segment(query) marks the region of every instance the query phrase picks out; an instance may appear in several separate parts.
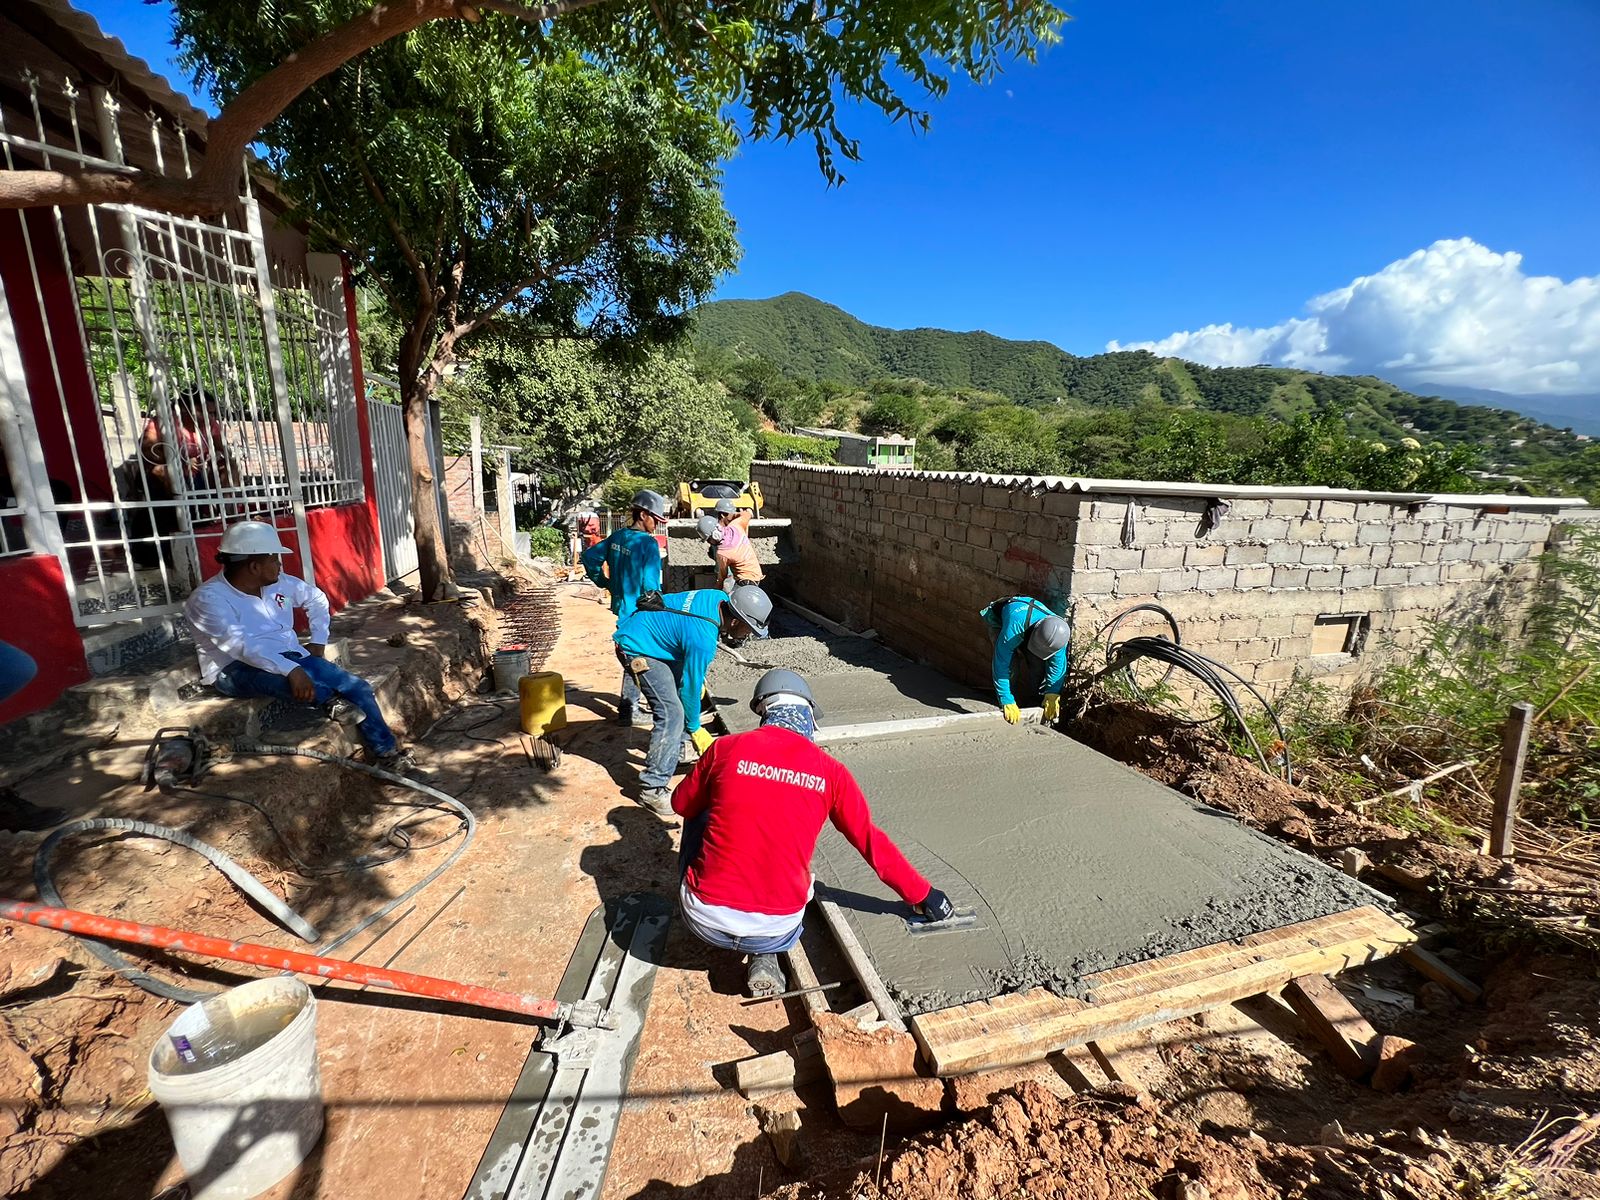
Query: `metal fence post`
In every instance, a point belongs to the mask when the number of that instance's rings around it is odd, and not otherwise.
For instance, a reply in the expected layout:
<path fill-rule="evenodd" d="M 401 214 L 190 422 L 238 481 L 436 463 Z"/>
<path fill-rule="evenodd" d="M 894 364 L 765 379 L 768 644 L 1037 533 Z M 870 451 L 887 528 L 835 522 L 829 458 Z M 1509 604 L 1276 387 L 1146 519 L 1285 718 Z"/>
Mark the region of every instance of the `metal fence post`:
<path fill-rule="evenodd" d="M 288 389 L 273 293 L 271 273 L 258 201 L 252 196 L 243 201 L 256 269 L 264 341 L 275 402 L 286 485 L 291 503 L 299 546 L 302 577 L 309 583 L 315 583 L 312 553 L 296 444 L 293 413 Z"/>

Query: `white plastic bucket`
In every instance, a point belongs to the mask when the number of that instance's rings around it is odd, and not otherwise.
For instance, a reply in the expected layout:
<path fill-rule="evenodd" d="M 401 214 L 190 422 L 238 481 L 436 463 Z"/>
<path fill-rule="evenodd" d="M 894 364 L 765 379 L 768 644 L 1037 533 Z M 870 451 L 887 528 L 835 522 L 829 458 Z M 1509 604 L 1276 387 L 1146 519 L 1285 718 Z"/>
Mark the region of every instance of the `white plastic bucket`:
<path fill-rule="evenodd" d="M 158 1040 L 148 1061 L 149 1088 L 164 1109 L 179 1158 L 191 1184 L 193 1200 L 249 1200 L 285 1177 L 301 1163 L 322 1134 L 324 1115 L 316 1050 L 315 1000 L 305 983 L 290 976 L 255 980 L 188 1008 Z M 193 1044 L 200 1061 L 187 1063 L 178 1046 Z M 210 1039 L 215 1059 L 207 1058 L 204 1047 Z"/>
<path fill-rule="evenodd" d="M 519 688 L 519 680 L 530 673 L 531 654 L 525 645 L 511 645 L 495 651 L 492 662 L 492 669 L 495 691 L 499 693 L 509 692 L 516 693 Z"/>

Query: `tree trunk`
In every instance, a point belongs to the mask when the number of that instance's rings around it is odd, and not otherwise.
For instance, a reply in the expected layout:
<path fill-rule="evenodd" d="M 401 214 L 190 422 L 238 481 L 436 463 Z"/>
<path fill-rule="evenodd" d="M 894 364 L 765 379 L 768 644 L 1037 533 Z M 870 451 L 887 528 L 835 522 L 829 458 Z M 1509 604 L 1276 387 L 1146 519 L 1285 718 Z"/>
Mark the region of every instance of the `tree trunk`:
<path fill-rule="evenodd" d="M 433 313 L 430 306 L 415 318 L 400 346 L 399 367 L 404 425 L 412 477 L 412 511 L 419 566 L 419 588 L 424 602 L 449 598 L 454 593 L 454 582 L 450 567 L 429 448 L 430 437 L 429 404 L 433 391 L 435 373 L 420 361 Z"/>

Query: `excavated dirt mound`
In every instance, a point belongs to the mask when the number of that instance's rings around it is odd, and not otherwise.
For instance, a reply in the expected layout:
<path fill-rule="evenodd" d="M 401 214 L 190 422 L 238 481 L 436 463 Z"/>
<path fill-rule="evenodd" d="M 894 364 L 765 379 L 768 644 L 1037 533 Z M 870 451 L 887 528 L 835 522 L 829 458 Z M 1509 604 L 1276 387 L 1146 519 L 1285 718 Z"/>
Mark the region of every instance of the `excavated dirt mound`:
<path fill-rule="evenodd" d="M 1311 1147 L 1273 1146 L 1253 1134 L 1229 1140 L 1210 1135 L 1166 1114 L 1157 1102 L 1121 1089 L 1063 1100 L 1036 1083 L 1027 1082 L 1004 1093 L 983 1114 L 908 1144 L 845 1178 L 792 1185 L 770 1194 L 782 1200 L 999 1200 L 1115 1200 L 1152 1196 L 1164 1200 L 1274 1200 L 1278 1197 L 1347 1197 L 1387 1195 L 1415 1200 L 1434 1200 L 1453 1195 L 1451 1158 L 1444 1151 L 1423 1145 L 1408 1155 L 1375 1144 Z"/>

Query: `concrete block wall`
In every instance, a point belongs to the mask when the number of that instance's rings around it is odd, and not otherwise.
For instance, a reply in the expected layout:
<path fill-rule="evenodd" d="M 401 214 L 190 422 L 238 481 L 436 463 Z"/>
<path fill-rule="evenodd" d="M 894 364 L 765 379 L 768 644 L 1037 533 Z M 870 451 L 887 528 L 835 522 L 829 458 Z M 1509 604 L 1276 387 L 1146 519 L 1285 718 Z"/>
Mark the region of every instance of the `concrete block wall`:
<path fill-rule="evenodd" d="M 1228 507 L 1206 534 L 1199 527 L 1212 497 L 1066 491 L 1063 482 L 931 473 L 885 475 L 849 469 L 757 462 L 752 469 L 773 512 L 789 517 L 798 566 L 788 579 L 795 598 L 855 628 L 876 628 L 888 643 L 975 684 L 987 679 L 989 643 L 977 610 L 999 596 L 1026 593 L 1070 609 L 1079 646 L 1116 613 L 1146 600 L 1161 603 L 1178 618 L 1184 643 L 1224 662 L 1267 691 L 1279 692 L 1297 673 L 1348 686 L 1370 667 L 1419 643 L 1432 617 L 1501 611 L 1515 621 L 1530 602 L 1557 511 L 1515 498 L 1380 501 L 1337 493 L 1221 498 Z"/>

